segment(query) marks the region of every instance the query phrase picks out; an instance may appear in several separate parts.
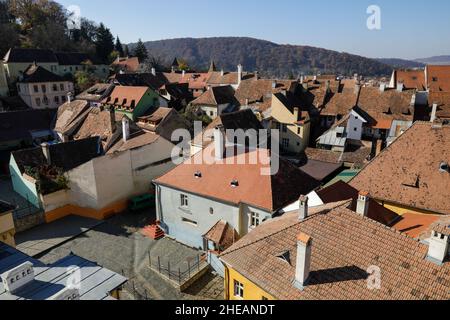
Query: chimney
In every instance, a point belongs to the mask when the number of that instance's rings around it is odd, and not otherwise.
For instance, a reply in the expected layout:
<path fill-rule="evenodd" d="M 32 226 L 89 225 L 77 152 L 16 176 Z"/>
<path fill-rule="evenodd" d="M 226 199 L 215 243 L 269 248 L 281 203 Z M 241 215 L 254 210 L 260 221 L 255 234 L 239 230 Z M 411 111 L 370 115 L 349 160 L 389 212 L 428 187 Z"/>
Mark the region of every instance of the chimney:
<path fill-rule="evenodd" d="M 300 78 L 300 83 L 303 84 L 304 82 L 304 77 L 302 74 Z"/>
<path fill-rule="evenodd" d="M 307 283 L 310 274 L 311 254 L 312 240 L 310 236 L 304 233 L 300 233 L 297 238 L 297 252 L 296 263 L 295 268 L 296 268 L 294 284 L 295 287 L 300 290 L 303 290 Z"/>
<path fill-rule="evenodd" d="M 246 97 L 245 102 L 246 106 L 250 105 L 249 104 L 249 99 L 247 98 Z"/>
<path fill-rule="evenodd" d="M 308 216 L 308 203 L 309 199 L 307 196 L 303 195 L 301 195 L 299 199 L 299 221 L 301 221 L 305 220 Z"/>
<path fill-rule="evenodd" d="M 428 259 L 440 265 L 445 261 L 449 254 L 449 235 L 441 233 L 433 229 L 429 242 Z"/>
<path fill-rule="evenodd" d="M 300 113 L 299 108 L 295 107 L 297 108 L 294 108 L 294 117 L 295 121 L 299 121 L 300 119 L 299 120 L 299 115 Z"/>
<path fill-rule="evenodd" d="M 33 264 L 28 261 L 12 269 L 1 274 L 1 278 L 4 286 L 4 289 L 8 292 L 14 294 L 18 290 L 33 281 L 35 277 L 34 273 Z"/>
<path fill-rule="evenodd" d="M 224 75 L 224 71 L 225 70 L 221 69 L 221 74 L 222 78 Z"/>
<path fill-rule="evenodd" d="M 124 116 L 122 119 L 122 125 L 123 141 L 126 142 L 129 140 L 129 134 L 130 136 L 129 127 L 129 121 L 128 117 Z"/>
<path fill-rule="evenodd" d="M 275 89 L 277 85 L 277 82 L 276 81 L 272 81 L 272 89 Z"/>
<path fill-rule="evenodd" d="M 397 85 L 397 91 L 399 92 L 403 92 L 404 88 L 404 84 L 400 82 L 398 82 Z"/>
<path fill-rule="evenodd" d="M 254 75 L 255 73 L 255 80 L 258 80 L 259 78 L 259 72 L 257 71 L 255 71 Z"/>
<path fill-rule="evenodd" d="M 221 126 L 217 126 L 214 130 L 214 136 L 215 156 L 215 160 L 219 161 L 223 160 L 225 151 L 225 144 L 224 131 L 223 133 L 224 127 L 220 125 Z"/>
<path fill-rule="evenodd" d="M 330 80 L 327 80 L 326 83 L 326 87 L 325 85 L 326 91 L 327 92 L 331 91 L 330 90 L 330 84 L 331 86 Z"/>
<path fill-rule="evenodd" d="M 110 132 L 113 133 L 115 132 L 116 128 L 115 110 L 114 106 L 110 106 L 108 110 L 110 117 Z"/>
<path fill-rule="evenodd" d="M 182 70 L 182 78 L 186 77 L 185 76 L 185 70 Z"/>
<path fill-rule="evenodd" d="M 240 63 L 237 67 L 238 69 L 238 84 L 239 86 L 241 82 L 243 77 L 243 67 Z"/>
<path fill-rule="evenodd" d="M 51 159 L 50 150 L 50 146 L 47 142 L 41 144 L 42 152 L 47 161 L 47 164 L 50 165 L 51 165 Z"/>
<path fill-rule="evenodd" d="M 360 191 L 358 196 L 356 212 L 360 215 L 366 217 L 368 216 L 369 204 L 370 197 L 369 196 L 368 192 L 362 191 Z"/>
<path fill-rule="evenodd" d="M 431 115 L 430 120 L 431 123 L 434 123 L 437 117 L 437 111 L 438 105 L 437 103 L 433 103 Z"/>
<path fill-rule="evenodd" d="M 382 92 L 385 92 L 386 88 L 386 84 L 385 83 L 381 83 L 380 86 L 379 90 Z"/>
<path fill-rule="evenodd" d="M 67 94 L 67 102 L 70 103 L 72 102 L 72 94 L 73 93 L 69 92 Z"/>
<path fill-rule="evenodd" d="M 317 81 L 317 75 L 314 75 L 313 80 L 313 81 Z"/>
<path fill-rule="evenodd" d="M 156 76 L 156 70 L 153 66 L 151 69 L 151 74 L 154 76 Z"/>

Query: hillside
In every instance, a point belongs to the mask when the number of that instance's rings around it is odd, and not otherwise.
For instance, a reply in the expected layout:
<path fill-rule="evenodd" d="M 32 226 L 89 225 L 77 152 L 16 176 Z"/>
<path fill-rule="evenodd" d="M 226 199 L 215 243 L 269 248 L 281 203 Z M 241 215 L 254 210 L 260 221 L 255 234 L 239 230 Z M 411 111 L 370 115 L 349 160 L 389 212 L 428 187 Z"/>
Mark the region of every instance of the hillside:
<path fill-rule="evenodd" d="M 226 71 L 235 70 L 238 63 L 242 64 L 247 71 L 257 70 L 266 76 L 296 76 L 301 73 L 309 74 L 314 73 L 333 73 L 346 75 L 361 74 L 368 76 L 388 75 L 392 72 L 392 68 L 377 61 L 359 56 L 318 48 L 306 46 L 280 45 L 267 41 L 250 38 L 219 37 L 217 38 L 201 38 L 197 39 L 189 38 L 144 42 L 151 56 L 163 58 L 166 64 L 170 62 L 176 57 L 185 59 L 190 66 L 197 69 L 207 69 L 212 58 L 216 62 L 217 68 L 222 68 Z M 134 48 L 132 43 L 129 48 Z"/>
<path fill-rule="evenodd" d="M 394 68 L 421 68 L 425 67 L 425 64 L 418 61 L 414 61 L 401 59 L 395 58 L 380 58 L 375 60 L 388 65 Z"/>
<path fill-rule="evenodd" d="M 426 58 L 418 59 L 414 60 L 416 61 L 427 64 L 444 65 L 450 65 L 450 56 L 448 55 L 444 55 L 442 56 L 437 56 Z"/>

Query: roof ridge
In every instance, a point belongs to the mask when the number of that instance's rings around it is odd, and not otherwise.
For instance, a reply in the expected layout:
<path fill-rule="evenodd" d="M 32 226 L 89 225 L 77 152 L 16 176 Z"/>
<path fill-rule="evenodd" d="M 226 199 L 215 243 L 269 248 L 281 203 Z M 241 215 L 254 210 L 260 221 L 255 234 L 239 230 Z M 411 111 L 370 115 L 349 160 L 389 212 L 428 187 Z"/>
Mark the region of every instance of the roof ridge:
<path fill-rule="evenodd" d="M 335 204 L 341 204 L 333 208 L 327 208 L 326 206 L 331 204 L 325 204 L 320 207 L 325 207 L 320 211 L 315 213 L 309 216 L 305 219 L 301 221 L 298 221 L 295 223 L 263 237 L 252 241 L 236 248 L 232 250 L 228 250 L 219 256 L 221 257 L 227 255 L 236 251 L 254 244 L 266 239 L 270 237 L 285 231 L 291 228 L 301 224 L 314 218 L 320 215 L 323 215 L 328 213 L 332 210 L 340 208 L 348 205 L 353 200 L 344 200 L 346 201 L 335 202 Z M 280 219 L 284 217 L 288 214 L 294 212 L 294 211 L 283 214 Z M 268 221 L 269 223 L 274 221 L 273 219 Z"/>

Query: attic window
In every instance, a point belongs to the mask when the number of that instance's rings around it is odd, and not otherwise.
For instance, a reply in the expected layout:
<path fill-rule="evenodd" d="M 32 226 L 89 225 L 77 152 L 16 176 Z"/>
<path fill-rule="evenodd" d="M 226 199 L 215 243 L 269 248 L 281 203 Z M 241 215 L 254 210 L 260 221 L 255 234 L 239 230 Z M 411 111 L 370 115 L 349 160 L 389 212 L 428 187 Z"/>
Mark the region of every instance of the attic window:
<path fill-rule="evenodd" d="M 413 76 L 412 79 L 413 80 L 417 80 L 418 79 L 417 76 Z"/>
<path fill-rule="evenodd" d="M 134 108 L 135 106 L 135 100 L 132 100 L 131 103 L 131 108 Z"/>
<path fill-rule="evenodd" d="M 238 187 L 239 186 L 239 182 L 237 180 L 233 180 L 231 183 L 231 187 L 234 188 Z"/>
<path fill-rule="evenodd" d="M 194 173 L 194 177 L 198 179 L 202 177 L 202 173 L 199 171 L 198 171 Z"/>
<path fill-rule="evenodd" d="M 290 251 L 286 251 L 276 257 L 280 259 L 281 259 L 289 264 L 291 264 L 290 253 Z"/>
<path fill-rule="evenodd" d="M 442 173 L 446 173 L 445 172 L 449 173 L 450 171 L 450 167 L 448 163 L 446 162 L 442 162 L 440 165 L 440 169 L 438 170 Z"/>
<path fill-rule="evenodd" d="M 432 81 L 435 82 L 439 81 L 438 80 L 438 78 L 436 77 L 432 77 Z"/>

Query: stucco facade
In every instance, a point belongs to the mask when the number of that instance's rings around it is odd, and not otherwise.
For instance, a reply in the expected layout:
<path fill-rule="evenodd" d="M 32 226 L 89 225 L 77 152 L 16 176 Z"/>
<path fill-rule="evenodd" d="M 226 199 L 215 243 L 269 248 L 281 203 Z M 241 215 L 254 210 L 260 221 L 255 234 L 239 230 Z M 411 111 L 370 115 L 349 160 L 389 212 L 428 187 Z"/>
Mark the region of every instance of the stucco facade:
<path fill-rule="evenodd" d="M 276 300 L 274 297 L 262 289 L 242 275 L 229 266 L 225 266 L 225 278 L 224 282 L 225 290 L 225 300 L 235 300 L 239 301 L 246 300 L 254 301 L 263 300 Z M 235 288 L 236 285 L 240 285 L 242 289 L 241 293 L 243 293 L 242 296 L 236 295 Z"/>
<path fill-rule="evenodd" d="M 271 113 L 272 121 L 272 129 L 280 129 L 280 143 L 283 151 L 297 153 L 304 151 L 308 147 L 310 135 L 310 124 L 309 117 L 303 121 L 299 123 L 299 111 L 296 107 L 292 113 L 275 95 L 272 95 L 272 109 Z"/>
<path fill-rule="evenodd" d="M 67 94 L 74 91 L 73 83 L 68 81 L 61 82 L 54 82 L 32 83 L 17 83 L 18 94 L 22 99 L 30 108 L 37 109 L 58 108 L 59 106 L 67 101 Z"/>
<path fill-rule="evenodd" d="M 213 199 L 175 189 L 167 186 L 160 185 L 156 185 L 157 217 L 165 231 L 167 235 L 174 238 L 178 241 L 191 247 L 205 249 L 205 245 L 203 237 L 220 219 L 228 222 L 230 226 L 236 230 L 240 238 L 252 230 L 250 224 L 250 216 L 251 212 L 259 214 L 260 223 L 272 217 L 272 213 L 243 203 L 238 205 L 221 201 L 218 199 Z M 182 195 L 187 196 L 188 206 L 182 205 L 181 200 Z"/>

